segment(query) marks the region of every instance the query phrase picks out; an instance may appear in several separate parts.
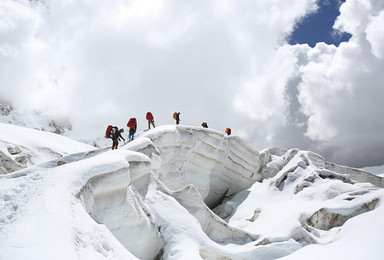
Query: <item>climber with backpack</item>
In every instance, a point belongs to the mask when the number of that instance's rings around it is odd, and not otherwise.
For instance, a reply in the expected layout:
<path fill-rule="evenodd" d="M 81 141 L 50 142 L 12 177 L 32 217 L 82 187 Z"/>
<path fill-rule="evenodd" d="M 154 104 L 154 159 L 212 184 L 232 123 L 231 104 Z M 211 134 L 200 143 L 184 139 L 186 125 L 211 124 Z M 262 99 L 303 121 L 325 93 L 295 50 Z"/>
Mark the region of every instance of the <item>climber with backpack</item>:
<path fill-rule="evenodd" d="M 124 141 L 126 140 L 122 137 L 121 133 L 125 132 L 124 131 L 124 129 L 117 130 L 119 129 L 115 126 L 116 127 L 113 127 L 111 132 L 110 134 L 112 141 L 113 139 L 112 150 L 117 149 L 118 149 L 118 142 L 120 139 L 120 138 L 124 140 Z"/>
<path fill-rule="evenodd" d="M 177 120 L 176 121 L 176 125 L 179 125 L 180 120 L 181 122 L 180 117 L 180 112 L 174 112 L 173 115 L 173 119 Z"/>
<path fill-rule="evenodd" d="M 130 141 L 134 140 L 134 135 L 136 131 L 137 127 L 137 122 L 136 118 L 130 118 L 127 124 L 127 125 L 129 128 L 129 132 L 128 141 Z"/>
<path fill-rule="evenodd" d="M 231 134 L 231 129 L 230 128 L 226 128 L 225 132 L 229 137 Z"/>
<path fill-rule="evenodd" d="M 151 112 L 147 112 L 146 117 L 146 118 L 148 121 L 148 129 L 150 129 L 150 125 L 152 124 L 152 125 L 155 129 L 154 119 L 153 114 Z"/>

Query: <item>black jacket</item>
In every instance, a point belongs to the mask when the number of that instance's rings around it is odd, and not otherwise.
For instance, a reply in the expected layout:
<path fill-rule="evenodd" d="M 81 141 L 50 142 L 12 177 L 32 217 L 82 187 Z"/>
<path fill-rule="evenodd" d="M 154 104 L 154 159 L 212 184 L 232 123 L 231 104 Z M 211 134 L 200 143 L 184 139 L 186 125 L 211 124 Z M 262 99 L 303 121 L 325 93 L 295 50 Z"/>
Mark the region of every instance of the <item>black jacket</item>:
<path fill-rule="evenodd" d="M 129 129 L 129 134 L 131 135 L 135 134 L 137 127 L 137 125 L 135 125 L 135 127 Z"/>
<path fill-rule="evenodd" d="M 120 140 L 120 138 L 124 140 L 125 140 L 122 136 L 120 132 L 121 131 L 117 131 L 112 135 L 112 139 L 115 140 Z"/>

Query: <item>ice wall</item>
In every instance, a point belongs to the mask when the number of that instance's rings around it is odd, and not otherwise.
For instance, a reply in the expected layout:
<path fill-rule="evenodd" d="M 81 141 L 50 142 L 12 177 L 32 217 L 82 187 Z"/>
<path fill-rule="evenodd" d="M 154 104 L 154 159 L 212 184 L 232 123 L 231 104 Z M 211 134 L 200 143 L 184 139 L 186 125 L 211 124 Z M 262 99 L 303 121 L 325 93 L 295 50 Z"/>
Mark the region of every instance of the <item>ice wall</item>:
<path fill-rule="evenodd" d="M 153 144 L 153 149 L 157 149 L 158 155 L 161 159 L 157 172 L 158 178 L 170 189 L 177 190 L 187 185 L 192 184 L 197 188 L 205 202 L 210 207 L 216 206 L 225 196 L 230 196 L 248 187 L 256 181 L 260 181 L 262 177 L 259 171 L 260 166 L 259 153 L 247 144 L 241 138 L 234 136 L 227 136 L 223 133 L 199 127 L 195 127 L 177 126 L 178 127 L 160 127 L 143 135 L 151 140 Z M 146 155 L 150 156 L 148 148 Z"/>
<path fill-rule="evenodd" d="M 87 212 L 97 223 L 104 224 L 126 249 L 140 259 L 154 259 L 158 254 L 164 243 L 162 239 L 159 235 L 156 227 L 150 218 L 143 201 L 148 189 L 151 172 L 151 163 L 148 157 L 142 154 L 130 152 L 129 156 L 125 156 L 129 166 L 105 174 L 97 175 L 88 180 L 77 197 L 82 201 Z M 144 244 L 143 241 L 149 241 Z"/>

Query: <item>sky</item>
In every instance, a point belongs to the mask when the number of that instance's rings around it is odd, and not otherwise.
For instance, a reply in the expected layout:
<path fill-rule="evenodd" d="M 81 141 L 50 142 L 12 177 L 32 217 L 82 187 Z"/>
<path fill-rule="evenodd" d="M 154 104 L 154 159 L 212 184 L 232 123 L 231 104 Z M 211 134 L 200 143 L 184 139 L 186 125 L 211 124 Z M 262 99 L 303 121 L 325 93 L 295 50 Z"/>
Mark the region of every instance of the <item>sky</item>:
<path fill-rule="evenodd" d="M 303 18 L 300 22 L 296 24 L 295 28 L 289 38 L 289 44 L 302 44 L 306 43 L 313 48 L 319 42 L 324 42 L 328 44 L 332 44 L 338 46 L 342 42 L 348 41 L 352 35 L 346 32 L 333 30 L 333 26 L 336 19 L 340 14 L 339 7 L 340 9 L 341 4 L 345 2 L 345 0 L 324 0 L 322 1 L 318 1 L 318 10 L 310 14 Z"/>
<path fill-rule="evenodd" d="M 384 122 L 383 118 L 384 76 L 384 1 L 378 0 L 322 1 L 319 5 L 316 0 L 269 1 L 231 0 L 218 1 L 135 0 L 95 1 L 83 0 L 74 1 L 64 0 L 1 0 L 0 8 L 0 96 L 13 101 L 15 106 L 26 109 L 37 108 L 71 118 L 74 133 L 83 138 L 103 135 L 108 124 L 124 127 L 130 117 L 138 118 L 138 130 L 146 128 L 145 113 L 151 110 L 158 125 L 173 124 L 172 113 L 180 111 L 181 124 L 196 125 L 207 122 L 209 127 L 223 131 L 230 126 L 233 134 L 241 136 L 257 149 L 276 146 L 309 150 L 319 153 L 331 162 L 358 167 L 384 164 Z M 329 19 L 328 23 L 320 23 L 325 19 Z M 319 33 L 326 27 L 325 34 Z"/>

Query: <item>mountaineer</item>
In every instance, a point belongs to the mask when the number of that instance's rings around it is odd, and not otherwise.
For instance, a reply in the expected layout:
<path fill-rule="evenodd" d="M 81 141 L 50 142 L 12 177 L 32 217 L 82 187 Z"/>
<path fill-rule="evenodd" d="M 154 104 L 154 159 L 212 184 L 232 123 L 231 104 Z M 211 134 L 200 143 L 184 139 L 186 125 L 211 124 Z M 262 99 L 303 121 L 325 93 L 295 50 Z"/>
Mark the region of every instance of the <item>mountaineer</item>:
<path fill-rule="evenodd" d="M 137 127 L 137 122 L 136 118 L 130 118 L 127 124 L 127 125 L 129 128 L 129 132 L 128 141 L 132 141 L 134 139 L 134 135 L 136 131 Z"/>
<path fill-rule="evenodd" d="M 124 131 L 124 129 L 117 130 L 117 127 L 113 127 L 112 130 L 115 129 L 113 132 L 112 134 L 111 132 L 111 137 L 113 141 L 112 150 L 117 149 L 118 149 L 118 142 L 120 139 L 120 138 L 124 140 L 124 141 L 126 140 L 122 137 L 121 133 L 125 132 Z"/>
<path fill-rule="evenodd" d="M 174 112 L 173 115 L 173 119 L 177 120 L 176 121 L 176 125 L 179 125 L 180 120 L 181 122 L 180 117 L 180 112 Z"/>
<path fill-rule="evenodd" d="M 148 129 L 150 129 L 150 125 L 152 124 L 152 125 L 155 129 L 154 119 L 153 114 L 151 112 L 147 112 L 146 117 L 146 118 L 148 121 Z"/>

